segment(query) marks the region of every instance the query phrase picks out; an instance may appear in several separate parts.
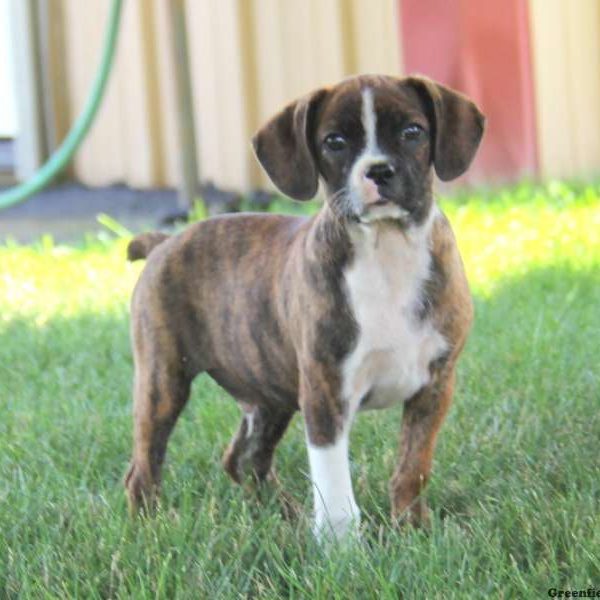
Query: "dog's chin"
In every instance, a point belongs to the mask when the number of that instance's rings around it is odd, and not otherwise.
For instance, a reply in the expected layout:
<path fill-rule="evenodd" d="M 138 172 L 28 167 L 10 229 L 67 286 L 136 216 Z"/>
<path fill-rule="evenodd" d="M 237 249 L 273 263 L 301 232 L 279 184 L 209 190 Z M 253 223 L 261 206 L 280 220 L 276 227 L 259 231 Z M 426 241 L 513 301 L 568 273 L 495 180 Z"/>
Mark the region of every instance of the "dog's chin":
<path fill-rule="evenodd" d="M 410 223 L 410 212 L 400 206 L 391 200 L 385 198 L 381 198 L 376 201 L 364 206 L 362 212 L 357 218 L 358 222 L 364 225 L 371 225 L 383 221 L 394 221 L 401 225 Z"/>
<path fill-rule="evenodd" d="M 364 225 L 374 225 L 381 222 L 393 222 L 402 227 L 408 227 L 412 221 L 412 212 L 401 205 L 398 200 L 394 200 L 384 197 L 380 197 L 375 200 L 367 201 L 360 195 L 351 195 L 342 202 L 329 200 L 329 206 L 332 211 L 340 220 L 352 223 Z"/>

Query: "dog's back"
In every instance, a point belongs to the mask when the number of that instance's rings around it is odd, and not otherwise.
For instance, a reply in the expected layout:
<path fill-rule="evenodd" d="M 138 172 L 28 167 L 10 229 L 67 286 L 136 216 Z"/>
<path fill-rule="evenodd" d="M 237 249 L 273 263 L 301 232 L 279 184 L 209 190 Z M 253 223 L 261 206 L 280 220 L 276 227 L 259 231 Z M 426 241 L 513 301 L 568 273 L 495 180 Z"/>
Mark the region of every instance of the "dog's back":
<path fill-rule="evenodd" d="M 177 353 L 190 377 L 201 371 L 207 371 L 226 389 L 236 396 L 242 394 L 280 400 L 287 395 L 295 402 L 297 377 L 291 372 L 295 364 L 287 327 L 283 325 L 286 297 L 284 270 L 293 253 L 290 249 L 308 221 L 304 218 L 250 213 L 215 217 L 194 225 L 172 238 L 160 233 L 140 234 L 129 244 L 128 255 L 130 260 L 148 257 L 148 261 L 141 275 L 132 299 L 132 325 L 135 340 L 149 340 L 152 345 L 160 336 L 161 355 L 166 351 Z"/>

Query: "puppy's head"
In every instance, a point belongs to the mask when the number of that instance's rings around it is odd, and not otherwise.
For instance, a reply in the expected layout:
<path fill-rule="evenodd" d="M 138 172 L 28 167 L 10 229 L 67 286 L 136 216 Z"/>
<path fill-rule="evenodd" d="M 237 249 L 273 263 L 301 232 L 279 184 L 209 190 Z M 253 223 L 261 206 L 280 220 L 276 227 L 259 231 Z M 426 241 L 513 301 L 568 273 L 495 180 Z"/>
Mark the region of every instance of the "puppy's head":
<path fill-rule="evenodd" d="M 404 223 L 419 223 L 427 216 L 432 202 L 431 188 L 432 166 L 441 180 L 448 181 L 464 173 L 472 161 L 483 133 L 484 117 L 472 102 L 459 93 L 421 77 L 397 78 L 382 76 L 359 76 L 344 81 L 336 86 L 320 89 L 290 104 L 258 131 L 253 140 L 256 155 L 272 181 L 285 194 L 299 200 L 310 199 L 317 193 L 319 177 L 323 180 L 331 208 L 340 217 L 365 223 L 381 219 L 396 219 Z"/>

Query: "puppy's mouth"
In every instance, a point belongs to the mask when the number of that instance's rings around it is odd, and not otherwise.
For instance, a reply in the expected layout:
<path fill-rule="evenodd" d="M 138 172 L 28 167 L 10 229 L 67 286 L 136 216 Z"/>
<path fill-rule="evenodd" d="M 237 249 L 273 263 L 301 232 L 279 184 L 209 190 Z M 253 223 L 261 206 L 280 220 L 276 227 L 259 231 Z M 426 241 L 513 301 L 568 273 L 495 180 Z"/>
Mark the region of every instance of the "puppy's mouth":
<path fill-rule="evenodd" d="M 367 212 L 374 208 L 389 206 L 396 206 L 400 207 L 399 201 L 380 193 L 375 199 L 368 199 L 363 196 L 362 200 L 363 212 Z"/>
<path fill-rule="evenodd" d="M 384 206 L 388 205 L 393 204 L 393 200 L 384 197 L 380 197 L 374 202 L 369 203 L 368 207 L 367 208 L 374 206 Z"/>
<path fill-rule="evenodd" d="M 363 224 L 371 224 L 378 221 L 385 220 L 394 220 L 400 222 L 406 221 L 410 214 L 407 210 L 400 206 L 398 202 L 384 196 L 381 196 L 376 200 L 364 205 L 360 215 L 358 217 L 358 221 Z"/>

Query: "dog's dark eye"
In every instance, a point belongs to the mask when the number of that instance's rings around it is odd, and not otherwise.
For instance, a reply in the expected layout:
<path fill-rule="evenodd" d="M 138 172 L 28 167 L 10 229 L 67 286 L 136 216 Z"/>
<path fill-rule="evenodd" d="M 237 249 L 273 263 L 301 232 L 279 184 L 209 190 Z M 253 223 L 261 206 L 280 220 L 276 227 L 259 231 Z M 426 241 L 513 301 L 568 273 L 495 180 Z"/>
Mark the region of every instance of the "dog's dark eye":
<path fill-rule="evenodd" d="M 347 144 L 346 140 L 341 134 L 333 133 L 326 136 L 323 142 L 326 148 L 334 152 L 338 152 L 344 150 Z"/>
<path fill-rule="evenodd" d="M 414 123 L 404 127 L 401 131 L 401 139 L 404 141 L 419 141 L 425 137 L 425 130 L 419 125 Z"/>

